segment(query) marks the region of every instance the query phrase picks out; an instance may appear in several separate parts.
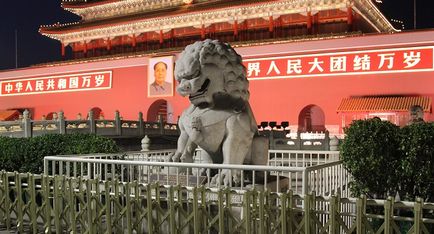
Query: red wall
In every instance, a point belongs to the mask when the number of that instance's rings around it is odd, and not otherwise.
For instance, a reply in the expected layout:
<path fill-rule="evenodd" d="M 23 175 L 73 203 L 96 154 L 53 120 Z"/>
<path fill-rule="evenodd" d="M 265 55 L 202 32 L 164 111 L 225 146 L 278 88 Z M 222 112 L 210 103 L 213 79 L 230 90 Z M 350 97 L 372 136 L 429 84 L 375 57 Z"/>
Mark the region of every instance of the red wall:
<path fill-rule="evenodd" d="M 340 124 L 341 119 L 336 111 L 342 99 L 347 97 L 356 96 L 385 95 L 414 95 L 429 96 L 434 100 L 434 72 L 422 72 L 418 73 L 350 76 L 303 78 L 291 79 L 259 80 L 250 82 L 251 102 L 257 121 L 270 121 L 274 120 L 278 121 L 287 120 L 292 124 L 297 124 L 299 114 L 304 107 L 312 104 L 321 107 L 325 115 L 325 121 L 327 125 Z M 430 120 L 434 120 L 433 116 L 430 114 Z"/>
<path fill-rule="evenodd" d="M 336 111 L 342 99 L 352 96 L 387 95 L 413 95 L 428 96 L 434 99 L 434 70 L 421 72 L 403 73 L 350 75 L 256 80 L 250 81 L 251 104 L 258 123 L 262 121 L 289 121 L 291 125 L 297 125 L 300 112 L 303 108 L 309 105 L 319 106 L 324 112 L 326 125 L 341 125 L 341 119 Z M 0 80 L 17 79 L 62 74 L 112 70 L 113 74 L 112 89 L 49 94 L 41 94 L 6 97 L 0 97 L 0 109 L 21 108 L 33 108 L 35 120 L 50 112 L 63 110 L 67 118 L 74 119 L 79 111 L 85 116 L 87 111 L 93 107 L 98 107 L 102 109 L 106 119 L 113 118 L 115 110 L 119 110 L 124 119 L 137 119 L 138 112 L 142 111 L 145 119 L 149 106 L 160 98 L 147 98 L 147 71 L 148 57 L 139 57 L 78 64 L 66 64 L 48 67 L 37 67 L 0 72 Z M 275 56 L 279 55 L 306 54 L 382 48 L 395 48 L 417 46 L 434 46 L 434 31 L 423 31 L 421 32 L 375 35 L 356 37 L 259 46 L 240 47 L 235 49 L 245 58 Z M 176 122 L 177 118 L 188 104 L 188 100 L 179 96 L 175 93 L 174 97 L 166 97 L 169 108 L 169 112 L 173 114 L 172 122 Z M 429 120 L 434 121 L 433 114 L 428 115 Z"/>
<path fill-rule="evenodd" d="M 150 105 L 161 98 L 147 98 L 147 62 L 148 58 L 136 58 L 134 59 L 126 59 L 119 61 L 99 62 L 83 64 L 48 67 L 22 69 L 0 73 L 1 80 L 37 77 L 43 77 L 51 75 L 74 73 L 83 73 L 91 71 L 112 71 L 112 85 L 111 89 L 73 92 L 37 94 L 18 96 L 10 96 L 0 97 L 0 109 L 21 108 L 28 108 L 33 110 L 33 115 L 35 119 L 41 119 L 42 116 L 52 112 L 63 110 L 67 118 L 74 119 L 79 112 L 85 117 L 90 108 L 97 107 L 101 108 L 106 119 L 113 119 L 115 110 L 119 110 L 123 118 L 133 120 L 138 118 L 138 112 L 143 112 L 144 119 L 146 120 L 147 112 Z M 166 100 L 173 117 L 171 122 L 177 122 L 177 117 L 188 104 L 188 100 L 175 96 L 162 98 Z"/>

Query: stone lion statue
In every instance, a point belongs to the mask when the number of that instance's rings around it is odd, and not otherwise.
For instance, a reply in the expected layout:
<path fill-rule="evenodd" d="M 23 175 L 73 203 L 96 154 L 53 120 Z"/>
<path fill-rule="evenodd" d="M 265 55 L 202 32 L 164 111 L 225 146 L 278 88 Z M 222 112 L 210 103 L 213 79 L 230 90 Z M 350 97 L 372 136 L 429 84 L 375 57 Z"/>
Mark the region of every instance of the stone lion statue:
<path fill-rule="evenodd" d="M 182 114 L 179 120 L 180 136 L 178 140 L 176 152 L 170 156 L 170 161 L 179 162 L 193 162 L 193 155 L 198 145 L 213 163 L 236 164 L 242 164 L 245 160 L 255 164 L 265 164 L 267 159 L 268 142 L 263 138 L 257 136 L 257 125 L 248 101 L 249 97 L 248 82 L 245 69 L 241 58 L 230 45 L 214 40 L 200 41 L 186 47 L 177 61 L 175 69 L 175 77 L 178 82 L 177 91 L 181 96 L 188 96 L 191 104 Z M 217 175 L 213 178 L 213 183 L 222 183 L 226 185 L 230 182 L 231 176 L 235 183 L 240 182 L 240 171 L 223 170 L 221 174 L 222 178 Z"/>

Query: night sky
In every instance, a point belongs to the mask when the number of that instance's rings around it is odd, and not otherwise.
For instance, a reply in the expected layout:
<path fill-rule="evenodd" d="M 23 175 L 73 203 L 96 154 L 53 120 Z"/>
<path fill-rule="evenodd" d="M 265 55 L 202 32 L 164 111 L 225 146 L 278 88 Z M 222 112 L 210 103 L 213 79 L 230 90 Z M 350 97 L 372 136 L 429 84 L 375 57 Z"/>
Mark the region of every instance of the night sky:
<path fill-rule="evenodd" d="M 69 12 L 64 10 L 60 6 L 61 0 L 14 0 L 16 1 L 3 0 L 0 12 L 0 70 L 11 69 L 15 68 L 15 30 L 17 31 L 18 51 L 18 67 L 27 67 L 31 65 L 60 60 L 60 42 L 41 35 L 37 32 L 40 25 L 52 24 L 58 22 L 63 23 L 79 21 L 79 17 Z M 383 3 L 379 4 L 380 9 L 388 19 L 395 19 L 403 21 L 405 25 L 405 30 L 413 30 L 413 0 L 382 0 Z M 434 16 L 432 0 L 417 0 L 417 29 L 430 28 L 434 28 Z M 394 24 L 395 28 L 400 29 L 400 24 Z"/>

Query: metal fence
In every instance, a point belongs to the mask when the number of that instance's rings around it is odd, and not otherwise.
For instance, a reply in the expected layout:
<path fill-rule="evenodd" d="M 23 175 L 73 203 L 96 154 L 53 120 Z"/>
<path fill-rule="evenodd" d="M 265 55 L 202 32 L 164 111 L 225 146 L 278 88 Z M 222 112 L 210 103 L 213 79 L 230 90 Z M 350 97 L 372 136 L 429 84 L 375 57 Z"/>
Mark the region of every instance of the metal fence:
<path fill-rule="evenodd" d="M 143 184 L 135 182 L 123 183 L 117 180 L 105 181 L 94 179 L 73 178 L 64 176 L 51 176 L 11 173 L 0 171 L 0 228 L 16 231 L 20 233 L 162 233 L 316 233 L 433 233 L 434 220 L 432 216 L 434 209 L 434 203 L 424 203 L 420 200 L 413 202 L 394 202 L 391 198 L 387 200 L 372 200 L 363 198 L 342 198 L 338 196 L 317 196 L 313 193 L 302 196 L 294 194 L 290 191 L 280 193 L 251 189 L 241 194 L 228 188 L 214 190 L 204 187 L 162 186 L 157 183 Z M 300 203 L 305 203 L 304 208 L 296 205 Z M 324 206 L 318 206 L 319 201 Z M 352 209 L 346 210 L 346 205 Z"/>

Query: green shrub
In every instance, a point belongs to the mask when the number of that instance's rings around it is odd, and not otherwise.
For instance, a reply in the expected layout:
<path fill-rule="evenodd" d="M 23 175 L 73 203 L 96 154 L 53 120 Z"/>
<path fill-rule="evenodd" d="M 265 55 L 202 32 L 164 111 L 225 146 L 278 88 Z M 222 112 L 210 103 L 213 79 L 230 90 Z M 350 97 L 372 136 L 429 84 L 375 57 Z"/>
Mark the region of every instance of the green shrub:
<path fill-rule="evenodd" d="M 395 125 L 387 121 L 383 121 L 375 119 L 359 120 L 354 121 L 349 127 L 344 129 L 346 136 L 341 146 L 341 155 L 345 168 L 354 176 L 354 182 L 350 185 L 354 196 L 365 194 L 370 197 L 380 198 L 384 198 L 388 195 L 394 195 L 397 189 L 398 179 L 396 173 L 398 167 L 399 155 L 398 147 L 399 143 L 399 128 Z"/>
<path fill-rule="evenodd" d="M 0 162 L 1 170 L 11 171 L 18 170 L 19 166 L 23 164 L 24 158 L 24 153 L 29 150 L 28 146 L 26 139 L 21 138 L 0 137 Z"/>
<path fill-rule="evenodd" d="M 413 200 L 417 197 L 421 197 L 426 201 L 434 202 L 434 125 L 431 123 L 420 123 L 412 124 L 401 129 L 400 149 L 402 157 L 400 163 L 399 174 L 401 175 L 400 182 L 400 193 L 406 200 Z"/>
<path fill-rule="evenodd" d="M 57 134 L 51 134 L 30 138 L 16 138 L 0 137 L 0 170 L 38 173 L 42 173 L 43 169 L 43 159 L 45 156 L 78 154 L 103 153 L 112 153 L 119 152 L 119 149 L 112 139 L 107 138 L 91 134 L 69 134 L 65 135 Z"/>

